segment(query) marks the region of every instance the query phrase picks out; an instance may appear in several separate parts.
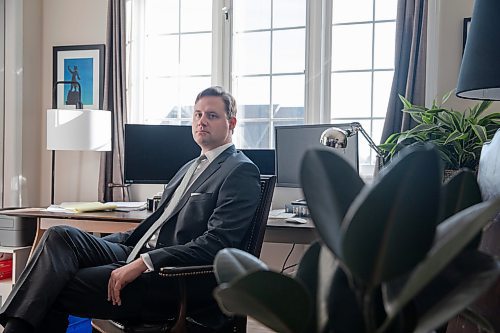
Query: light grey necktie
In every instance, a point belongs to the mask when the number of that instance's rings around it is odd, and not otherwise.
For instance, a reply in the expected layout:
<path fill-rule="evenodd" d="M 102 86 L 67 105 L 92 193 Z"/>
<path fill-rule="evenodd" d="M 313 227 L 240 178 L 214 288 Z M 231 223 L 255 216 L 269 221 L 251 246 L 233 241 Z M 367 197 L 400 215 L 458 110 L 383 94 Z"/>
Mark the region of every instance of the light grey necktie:
<path fill-rule="evenodd" d="M 191 178 L 202 161 L 206 159 L 206 155 L 202 155 L 193 162 L 187 171 L 178 187 L 174 192 L 162 215 L 157 219 L 141 238 L 134 247 L 127 259 L 127 263 L 128 263 L 135 259 L 138 254 L 143 247 L 146 243 L 152 236 L 163 224 L 169 217 L 180 201 L 183 195 L 190 183 Z"/>

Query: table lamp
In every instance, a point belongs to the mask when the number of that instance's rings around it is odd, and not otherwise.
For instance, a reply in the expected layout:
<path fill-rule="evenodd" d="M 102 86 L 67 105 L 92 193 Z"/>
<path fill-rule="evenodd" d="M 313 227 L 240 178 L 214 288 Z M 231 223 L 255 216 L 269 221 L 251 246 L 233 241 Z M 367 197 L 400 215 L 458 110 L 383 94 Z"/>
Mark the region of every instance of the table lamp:
<path fill-rule="evenodd" d="M 360 132 L 367 141 L 369 145 L 376 153 L 378 158 L 382 157 L 382 152 L 377 146 L 371 138 L 362 127 L 360 123 L 356 122 L 353 122 L 349 124 L 351 128 L 349 129 L 343 129 L 336 127 L 331 127 L 325 130 L 320 137 L 320 141 L 323 145 L 334 148 L 347 148 L 347 138 L 352 136 Z"/>
<path fill-rule="evenodd" d="M 486 100 L 500 100 L 500 21 L 497 16 L 500 12 L 500 1 L 496 0 L 476 0 L 474 3 L 473 13 L 467 38 L 456 90 L 456 95 L 460 98 Z"/>
<path fill-rule="evenodd" d="M 52 168 L 51 197 L 51 204 L 54 204 L 55 166 L 55 150 L 61 150 L 84 151 L 111 151 L 111 111 L 83 109 L 49 109 L 47 112 L 47 149 L 52 151 Z"/>

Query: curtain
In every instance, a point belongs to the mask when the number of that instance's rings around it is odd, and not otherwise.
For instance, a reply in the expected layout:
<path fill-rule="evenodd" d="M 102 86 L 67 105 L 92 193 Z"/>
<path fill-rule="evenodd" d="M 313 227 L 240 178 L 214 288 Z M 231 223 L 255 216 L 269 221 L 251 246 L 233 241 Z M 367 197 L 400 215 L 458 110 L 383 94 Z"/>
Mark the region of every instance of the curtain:
<path fill-rule="evenodd" d="M 123 174 L 124 136 L 124 126 L 127 121 L 126 88 L 126 61 L 125 57 L 126 51 L 125 4 L 125 0 L 108 0 L 108 13 L 107 26 L 106 49 L 104 93 L 103 109 L 112 111 L 112 151 L 102 153 L 100 164 L 99 187 L 99 201 L 129 201 L 129 192 L 128 187 L 123 186 L 124 181 Z"/>
<path fill-rule="evenodd" d="M 393 133 L 400 132 L 411 128 L 415 125 L 411 118 L 408 114 L 401 112 L 403 105 L 398 95 L 404 96 L 412 103 L 418 105 L 425 105 L 425 83 L 427 36 L 427 14 L 428 0 L 399 0 L 397 9 L 396 30 L 395 65 L 394 76 L 382 136 L 382 143 Z"/>

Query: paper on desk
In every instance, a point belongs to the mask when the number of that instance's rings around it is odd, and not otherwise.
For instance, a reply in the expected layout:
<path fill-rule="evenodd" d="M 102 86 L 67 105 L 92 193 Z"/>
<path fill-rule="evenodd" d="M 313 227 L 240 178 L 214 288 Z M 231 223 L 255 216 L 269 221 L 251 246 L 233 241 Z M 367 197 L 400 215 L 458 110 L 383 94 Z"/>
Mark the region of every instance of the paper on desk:
<path fill-rule="evenodd" d="M 111 210 L 116 208 L 117 206 L 113 204 L 104 203 L 96 202 L 64 202 L 59 205 L 54 207 L 55 208 L 49 209 L 55 205 L 53 205 L 46 210 L 51 211 L 56 211 L 54 209 L 59 209 L 58 212 L 71 212 L 78 213 L 94 211 Z"/>
<path fill-rule="evenodd" d="M 269 213 L 269 218 L 282 219 L 290 218 L 291 217 L 295 216 L 295 214 L 293 213 L 285 213 L 285 210 L 283 209 L 274 209 L 276 210 L 271 210 Z"/>
<path fill-rule="evenodd" d="M 146 202 L 108 202 L 105 204 L 109 204 L 116 205 L 117 208 L 141 208 L 145 206 L 146 204 Z"/>
<path fill-rule="evenodd" d="M 54 212 L 57 213 L 67 213 L 72 214 L 76 213 L 76 211 L 71 209 L 72 210 L 64 208 L 58 205 L 52 205 L 43 210 L 44 211 Z"/>

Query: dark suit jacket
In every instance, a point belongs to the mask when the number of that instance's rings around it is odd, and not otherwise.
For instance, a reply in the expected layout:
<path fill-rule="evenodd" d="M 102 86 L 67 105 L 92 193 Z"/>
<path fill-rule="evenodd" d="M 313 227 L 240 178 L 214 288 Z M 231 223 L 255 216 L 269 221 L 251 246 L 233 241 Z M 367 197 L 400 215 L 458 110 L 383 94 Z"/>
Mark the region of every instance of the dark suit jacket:
<path fill-rule="evenodd" d="M 211 264 L 217 252 L 222 248 L 231 247 L 240 248 L 244 246 L 243 241 L 257 206 L 260 192 L 259 175 L 258 168 L 242 153 L 231 146 L 221 153 L 194 182 L 186 191 L 169 219 L 161 228 L 156 248 L 148 252 L 152 261 L 155 270 L 165 266 L 173 266 Z M 165 188 L 158 209 L 149 217 L 142 222 L 135 230 L 124 233 L 113 234 L 105 237 L 108 241 L 118 242 L 131 246 L 135 245 L 145 232 L 161 215 L 165 207 L 193 160 L 182 167 Z"/>

